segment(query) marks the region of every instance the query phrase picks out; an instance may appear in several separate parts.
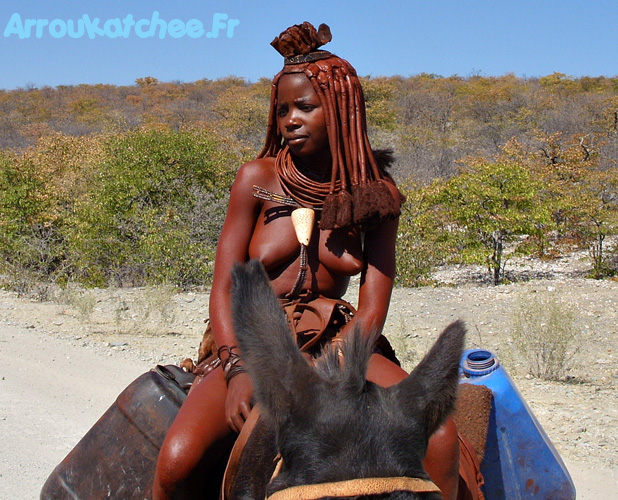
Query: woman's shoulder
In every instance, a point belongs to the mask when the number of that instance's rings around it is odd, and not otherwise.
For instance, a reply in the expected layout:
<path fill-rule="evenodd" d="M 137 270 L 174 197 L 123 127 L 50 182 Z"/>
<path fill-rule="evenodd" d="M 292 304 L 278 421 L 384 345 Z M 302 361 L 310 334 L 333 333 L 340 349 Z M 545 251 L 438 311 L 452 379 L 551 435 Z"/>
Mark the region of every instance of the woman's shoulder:
<path fill-rule="evenodd" d="M 275 159 L 271 157 L 264 158 L 258 158 L 243 164 L 239 169 L 236 176 L 238 178 L 270 178 L 275 176 Z"/>
<path fill-rule="evenodd" d="M 253 185 L 258 185 L 264 187 L 270 186 L 276 178 L 276 174 L 274 166 L 274 158 L 259 158 L 250 161 L 242 165 L 238 170 L 235 177 L 233 189 L 251 189 Z"/>

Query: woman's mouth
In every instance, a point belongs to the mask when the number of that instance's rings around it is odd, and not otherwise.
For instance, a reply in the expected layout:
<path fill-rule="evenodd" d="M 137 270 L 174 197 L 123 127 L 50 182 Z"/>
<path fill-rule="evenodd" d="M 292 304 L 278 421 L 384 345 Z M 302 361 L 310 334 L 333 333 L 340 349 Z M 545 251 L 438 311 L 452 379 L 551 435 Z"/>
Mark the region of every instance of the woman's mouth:
<path fill-rule="evenodd" d="M 307 136 L 293 136 L 287 138 L 286 141 L 289 145 L 297 145 L 303 143 L 307 138 Z"/>

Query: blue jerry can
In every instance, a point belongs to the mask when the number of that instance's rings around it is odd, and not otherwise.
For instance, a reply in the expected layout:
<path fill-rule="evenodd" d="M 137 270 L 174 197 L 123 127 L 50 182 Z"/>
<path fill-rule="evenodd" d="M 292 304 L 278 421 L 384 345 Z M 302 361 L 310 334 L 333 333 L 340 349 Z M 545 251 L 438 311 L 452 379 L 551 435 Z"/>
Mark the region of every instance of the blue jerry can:
<path fill-rule="evenodd" d="M 460 365 L 462 376 L 461 382 L 487 386 L 494 393 L 490 416 L 486 449 L 481 469 L 485 479 L 484 492 L 487 500 L 516 500 L 525 499 L 548 500 L 574 500 L 576 496 L 574 484 L 560 456 L 507 373 L 493 354 L 485 350 L 475 349 L 464 352 Z"/>

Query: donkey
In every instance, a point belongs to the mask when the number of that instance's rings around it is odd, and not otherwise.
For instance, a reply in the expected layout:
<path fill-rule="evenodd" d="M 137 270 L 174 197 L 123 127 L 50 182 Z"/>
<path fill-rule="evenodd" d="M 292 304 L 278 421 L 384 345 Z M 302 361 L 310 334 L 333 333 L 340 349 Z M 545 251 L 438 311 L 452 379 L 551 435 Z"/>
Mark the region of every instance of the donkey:
<path fill-rule="evenodd" d="M 311 366 L 296 346 L 283 312 L 260 263 L 252 261 L 245 265 L 237 265 L 233 271 L 232 302 L 235 329 L 246 367 L 254 383 L 256 401 L 261 409 L 261 427 L 253 435 L 261 435 L 247 444 L 231 494 L 232 498 L 287 500 L 296 498 L 311 499 L 337 497 L 407 499 L 442 499 L 437 487 L 431 483 L 422 465 L 429 438 L 455 406 L 458 383 L 458 368 L 465 335 L 464 325 L 460 322 L 453 323 L 443 332 L 431 350 L 408 377 L 395 386 L 383 388 L 367 381 L 365 377 L 375 337 L 355 330 L 338 349 L 328 348 Z M 273 459 L 277 453 L 281 460 L 272 481 Z M 250 449 L 260 448 L 257 459 Z"/>

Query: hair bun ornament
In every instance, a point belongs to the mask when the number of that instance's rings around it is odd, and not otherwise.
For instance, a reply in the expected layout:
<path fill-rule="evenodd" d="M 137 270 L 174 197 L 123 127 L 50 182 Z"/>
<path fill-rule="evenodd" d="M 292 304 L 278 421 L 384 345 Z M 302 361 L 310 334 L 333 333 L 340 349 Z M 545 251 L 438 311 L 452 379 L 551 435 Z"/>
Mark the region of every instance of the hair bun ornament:
<path fill-rule="evenodd" d="M 300 55 L 304 56 L 315 51 L 319 48 L 332 40 L 332 35 L 329 27 L 325 24 L 320 24 L 318 30 L 309 22 L 303 22 L 302 24 L 289 27 L 270 43 L 284 58 L 289 58 Z"/>

